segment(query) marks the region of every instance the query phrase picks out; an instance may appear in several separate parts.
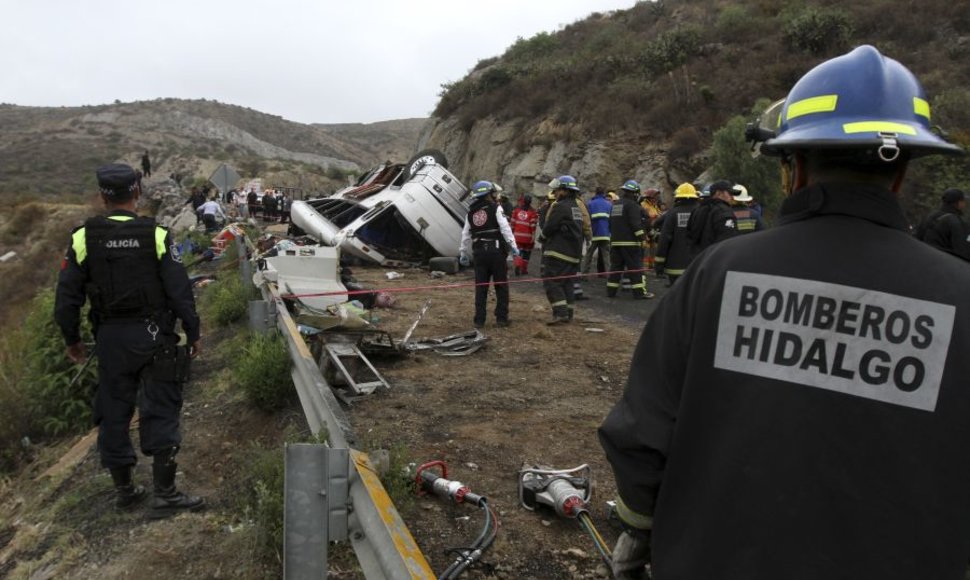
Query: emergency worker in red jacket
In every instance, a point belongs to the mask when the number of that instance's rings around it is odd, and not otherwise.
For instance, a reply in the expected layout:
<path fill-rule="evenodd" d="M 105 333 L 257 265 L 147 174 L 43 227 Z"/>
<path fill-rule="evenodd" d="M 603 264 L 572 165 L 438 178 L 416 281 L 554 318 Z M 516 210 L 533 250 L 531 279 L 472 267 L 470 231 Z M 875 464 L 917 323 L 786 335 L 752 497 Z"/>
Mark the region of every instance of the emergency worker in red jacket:
<path fill-rule="evenodd" d="M 510 224 L 520 255 L 514 259 L 514 275 L 526 274 L 528 270 L 528 264 L 534 244 L 535 234 L 538 222 L 538 213 L 531 205 L 532 199 L 530 195 L 523 194 L 517 207 L 512 211 Z"/>

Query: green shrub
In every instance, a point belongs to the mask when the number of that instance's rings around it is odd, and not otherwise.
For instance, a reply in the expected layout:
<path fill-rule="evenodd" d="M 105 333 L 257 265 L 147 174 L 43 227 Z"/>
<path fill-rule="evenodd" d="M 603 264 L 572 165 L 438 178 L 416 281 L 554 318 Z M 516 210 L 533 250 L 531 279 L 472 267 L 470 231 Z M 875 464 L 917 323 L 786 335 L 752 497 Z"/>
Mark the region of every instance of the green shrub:
<path fill-rule="evenodd" d="M 784 26 L 784 33 L 789 46 L 794 49 L 817 55 L 843 48 L 847 45 L 853 31 L 853 27 L 848 16 L 840 10 L 834 9 L 826 9 L 812 6 L 804 9 L 788 18 Z"/>
<path fill-rule="evenodd" d="M 233 377 L 245 394 L 248 400 L 259 409 L 266 411 L 272 411 L 283 407 L 291 400 L 295 392 L 290 373 L 291 362 L 286 344 L 275 331 L 263 334 L 254 333 L 244 348 L 244 355 L 233 368 Z"/>
<path fill-rule="evenodd" d="M 26 412 L 27 432 L 35 436 L 56 436 L 79 431 L 91 425 L 91 414 L 90 403 L 96 383 L 96 360 L 87 366 L 78 381 L 71 385 L 71 381 L 81 369 L 66 357 L 63 337 L 53 319 L 54 291 L 49 287 L 37 295 L 31 304 L 29 313 L 22 328 L 18 330 L 14 346 L 8 343 L 8 347 L 19 348 L 20 363 L 19 372 L 14 370 L 12 375 L 4 374 L 4 382 L 15 381 L 20 384 L 6 385 L 4 390 L 17 387 L 24 398 L 19 403 Z M 87 317 L 83 316 L 82 335 L 91 341 Z M 21 416 L 17 422 L 22 423 L 25 417 Z M 11 401 L 12 405 L 17 406 L 17 401 Z"/>
<path fill-rule="evenodd" d="M 200 300 L 203 317 L 213 321 L 219 326 L 226 326 L 237 322 L 247 316 L 248 310 L 248 303 L 252 295 L 252 289 L 244 286 L 237 271 L 227 268 L 219 274 L 220 278 L 206 288 Z M 228 253 L 223 259 L 233 261 Z"/>
<path fill-rule="evenodd" d="M 267 561 L 281 562 L 283 552 L 284 524 L 284 454 L 280 448 L 262 449 L 254 447 L 243 453 L 239 462 L 239 471 L 243 479 L 232 487 L 240 492 L 236 497 L 237 509 L 245 514 L 254 524 L 256 552 Z"/>
<path fill-rule="evenodd" d="M 777 159 L 764 157 L 752 158 L 749 144 L 745 141 L 744 134 L 745 126 L 751 119 L 739 115 L 728 121 L 725 125 L 714 133 L 712 147 L 714 178 L 719 179 L 728 179 L 743 184 L 757 201 L 761 203 L 767 214 L 774 213 L 782 199 L 780 167 Z M 768 102 L 764 101 L 755 110 L 756 114 L 765 108 Z"/>

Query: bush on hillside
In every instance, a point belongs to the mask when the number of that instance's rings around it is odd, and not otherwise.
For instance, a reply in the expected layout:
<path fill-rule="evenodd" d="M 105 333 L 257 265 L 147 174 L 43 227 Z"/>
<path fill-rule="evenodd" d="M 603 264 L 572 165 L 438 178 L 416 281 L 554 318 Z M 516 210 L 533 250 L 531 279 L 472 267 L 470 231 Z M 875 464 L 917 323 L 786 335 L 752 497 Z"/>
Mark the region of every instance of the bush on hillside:
<path fill-rule="evenodd" d="M 840 10 L 834 9 L 828 9 L 811 6 L 804 9 L 788 18 L 784 26 L 785 38 L 792 49 L 807 52 L 814 55 L 820 55 L 846 48 L 853 33 L 853 27 L 847 14 Z"/>
<path fill-rule="evenodd" d="M 254 333 L 244 348 L 244 355 L 233 368 L 233 376 L 251 403 L 258 408 L 265 411 L 273 411 L 283 407 L 292 399 L 295 393 L 290 372 L 291 363 L 286 344 L 275 331 L 262 334 Z"/>
<path fill-rule="evenodd" d="M 778 208 L 782 199 L 780 166 L 777 159 L 765 157 L 752 158 L 750 144 L 745 141 L 744 134 L 745 126 L 752 119 L 737 115 L 714 133 L 711 150 L 713 157 L 713 172 L 716 179 L 728 179 L 744 185 L 752 196 L 762 205 L 768 215 L 773 214 Z M 758 114 L 768 105 L 767 101 L 761 101 L 753 113 Z"/>

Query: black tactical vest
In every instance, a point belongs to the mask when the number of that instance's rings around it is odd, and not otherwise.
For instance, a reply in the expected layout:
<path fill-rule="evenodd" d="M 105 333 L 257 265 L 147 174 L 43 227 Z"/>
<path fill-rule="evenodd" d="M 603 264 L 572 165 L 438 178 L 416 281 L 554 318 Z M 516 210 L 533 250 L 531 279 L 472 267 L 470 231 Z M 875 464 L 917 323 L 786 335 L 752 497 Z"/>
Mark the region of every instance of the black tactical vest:
<path fill-rule="evenodd" d="M 498 204 L 487 202 L 481 203 L 473 203 L 469 210 L 467 217 L 473 244 L 473 251 L 504 251 L 506 243 L 501 234 L 496 215 Z"/>
<path fill-rule="evenodd" d="M 85 228 L 87 259 L 90 282 L 87 289 L 92 308 L 102 320 L 136 318 L 146 317 L 163 311 L 167 305 L 159 271 L 159 262 L 156 251 L 155 234 L 156 224 L 152 218 L 140 217 L 124 221 L 112 220 L 99 215 L 86 221 Z"/>

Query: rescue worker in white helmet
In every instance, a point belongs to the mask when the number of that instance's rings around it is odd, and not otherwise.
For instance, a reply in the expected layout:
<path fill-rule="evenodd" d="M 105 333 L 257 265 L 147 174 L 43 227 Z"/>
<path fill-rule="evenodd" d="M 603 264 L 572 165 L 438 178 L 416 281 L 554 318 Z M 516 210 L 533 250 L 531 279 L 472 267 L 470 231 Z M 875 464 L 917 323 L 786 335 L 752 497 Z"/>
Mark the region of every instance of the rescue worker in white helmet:
<path fill-rule="evenodd" d="M 674 207 L 665 214 L 658 245 L 657 254 L 655 260 L 655 271 L 658 277 L 666 275 L 671 285 L 683 274 L 690 262 L 690 257 L 687 236 L 687 225 L 691 214 L 697 206 L 698 198 L 696 190 L 691 183 L 683 183 L 676 188 L 674 198 Z"/>
<path fill-rule="evenodd" d="M 868 45 L 812 68 L 748 136 L 761 141 L 760 152 L 781 157 L 786 193 L 775 227 L 753 236 L 738 236 L 712 246 L 692 263 L 649 319 L 634 355 L 625 392 L 598 432 L 614 472 L 619 496 L 617 513 L 628 528 L 616 543 L 613 571 L 618 579 L 640 577 L 649 559 L 655 578 L 742 580 L 812 579 L 963 580 L 970 551 L 970 389 L 966 383 L 970 372 L 970 269 L 960 260 L 910 237 L 898 196 L 909 160 L 923 155 L 961 152 L 931 130 L 929 100 L 912 72 Z M 913 275 L 900 276 L 899 263 L 911 265 Z"/>
<path fill-rule="evenodd" d="M 765 226 L 760 211 L 754 209 L 751 205 L 755 199 L 749 193 L 746 187 L 740 184 L 736 184 L 732 202 L 732 208 L 735 218 L 736 229 L 739 234 L 746 234 L 758 231 L 763 230 Z"/>
<path fill-rule="evenodd" d="M 473 321 L 475 328 L 483 328 L 486 321 L 486 307 L 489 283 L 495 288 L 496 299 L 495 314 L 497 327 L 505 327 L 510 324 L 508 308 L 509 298 L 507 258 L 510 251 L 515 256 L 520 256 L 512 230 L 495 195 L 500 190 L 493 182 L 483 180 L 475 183 L 471 190 L 473 198 L 463 226 L 460 249 L 460 263 L 464 266 L 471 264 L 473 257 L 476 287 L 475 294 L 475 311 Z"/>

